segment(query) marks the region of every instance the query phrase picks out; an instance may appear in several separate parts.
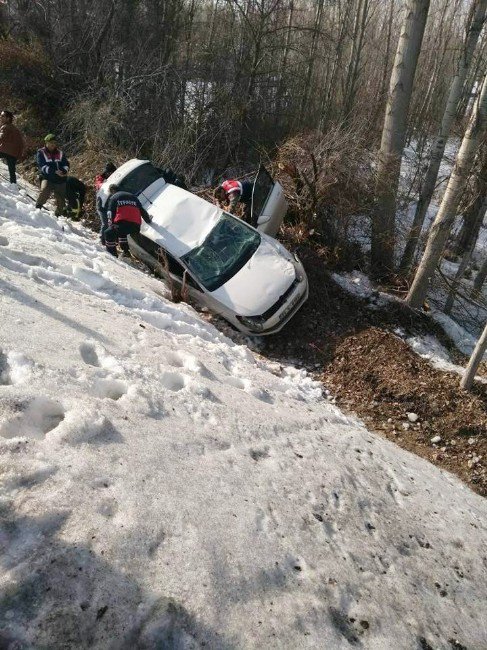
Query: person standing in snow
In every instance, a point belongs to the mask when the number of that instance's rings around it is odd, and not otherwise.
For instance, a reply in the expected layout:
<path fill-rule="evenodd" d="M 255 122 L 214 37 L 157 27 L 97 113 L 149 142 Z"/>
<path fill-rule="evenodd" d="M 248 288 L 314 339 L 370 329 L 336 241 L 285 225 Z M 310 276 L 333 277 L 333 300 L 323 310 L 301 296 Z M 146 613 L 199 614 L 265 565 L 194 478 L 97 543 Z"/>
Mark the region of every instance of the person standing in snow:
<path fill-rule="evenodd" d="M 18 128 L 13 125 L 14 114 L 7 110 L 3 110 L 0 114 L 0 157 L 6 160 L 9 173 L 9 179 L 11 184 L 16 184 L 16 165 L 18 160 L 23 157 L 25 150 L 25 141 L 24 137 Z"/>
<path fill-rule="evenodd" d="M 100 220 L 100 237 L 102 245 L 105 245 L 105 231 L 108 227 L 108 220 L 106 206 L 103 205 L 102 197 L 98 193 L 105 181 L 116 171 L 116 166 L 110 161 L 106 163 L 104 171 L 96 176 L 94 181 L 96 196 L 96 210 Z"/>
<path fill-rule="evenodd" d="M 107 214 L 109 225 L 105 232 L 105 244 L 108 252 L 116 257 L 118 256 L 117 249 L 117 240 L 122 250 L 122 255 L 130 255 L 127 237 L 130 234 L 139 234 L 143 218 L 146 223 L 151 223 L 151 217 L 142 206 L 136 196 L 128 192 L 120 191 L 118 185 L 113 184 L 109 188 L 109 198 L 107 204 Z"/>
<path fill-rule="evenodd" d="M 231 179 L 225 181 L 214 190 L 214 195 L 217 200 L 218 205 L 232 214 L 235 214 L 238 203 L 244 204 L 244 213 L 243 218 L 247 223 L 251 223 L 251 208 L 253 183 L 248 180 L 240 181 Z"/>
<path fill-rule="evenodd" d="M 38 150 L 36 159 L 41 179 L 41 189 L 36 204 L 36 208 L 42 208 L 53 192 L 55 197 L 56 205 L 55 216 L 63 215 L 65 211 L 66 191 L 66 181 L 70 165 L 62 150 L 58 148 L 55 136 L 49 133 L 45 138 L 45 146 Z"/>
<path fill-rule="evenodd" d="M 68 176 L 66 182 L 67 216 L 75 220 L 79 220 L 82 212 L 86 193 L 86 185 L 80 180 L 72 176 Z"/>

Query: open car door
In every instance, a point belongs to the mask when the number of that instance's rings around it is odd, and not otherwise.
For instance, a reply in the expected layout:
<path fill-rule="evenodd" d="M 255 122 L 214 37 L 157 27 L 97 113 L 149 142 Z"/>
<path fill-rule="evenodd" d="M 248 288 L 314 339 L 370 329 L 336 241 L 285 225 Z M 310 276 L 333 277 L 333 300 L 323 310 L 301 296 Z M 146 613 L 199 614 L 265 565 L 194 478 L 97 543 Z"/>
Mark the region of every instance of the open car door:
<path fill-rule="evenodd" d="M 254 183 L 252 194 L 252 219 L 251 223 L 260 231 L 274 237 L 278 231 L 288 208 L 288 205 L 284 195 L 284 191 L 281 185 L 273 180 L 265 167 L 260 166 L 256 177 Z"/>

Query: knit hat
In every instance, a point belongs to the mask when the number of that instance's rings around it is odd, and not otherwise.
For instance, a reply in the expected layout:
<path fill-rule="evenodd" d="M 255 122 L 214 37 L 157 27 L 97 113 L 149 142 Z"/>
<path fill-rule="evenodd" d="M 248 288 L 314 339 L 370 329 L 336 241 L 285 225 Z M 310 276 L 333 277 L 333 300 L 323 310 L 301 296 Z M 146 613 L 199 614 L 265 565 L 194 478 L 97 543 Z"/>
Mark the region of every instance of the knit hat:
<path fill-rule="evenodd" d="M 44 139 L 45 142 L 47 143 L 52 141 L 56 141 L 56 137 L 54 134 L 50 133 L 51 134 L 46 135 Z"/>

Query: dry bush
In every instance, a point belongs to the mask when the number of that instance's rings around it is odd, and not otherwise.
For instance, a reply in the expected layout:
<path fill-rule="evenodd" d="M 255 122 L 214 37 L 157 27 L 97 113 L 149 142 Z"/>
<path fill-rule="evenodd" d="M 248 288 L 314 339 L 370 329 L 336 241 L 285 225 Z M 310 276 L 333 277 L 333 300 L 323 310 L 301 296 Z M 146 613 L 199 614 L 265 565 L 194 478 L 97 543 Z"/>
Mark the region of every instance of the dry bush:
<path fill-rule="evenodd" d="M 311 238 L 320 248 L 333 266 L 358 251 L 350 240 L 350 231 L 358 216 L 362 215 L 365 222 L 372 206 L 374 186 L 373 160 L 365 140 L 357 130 L 336 126 L 323 135 L 316 131 L 288 139 L 278 150 L 273 169 L 274 175 L 284 187 L 290 207 L 286 224 L 293 232 L 296 243 L 301 243 Z"/>
<path fill-rule="evenodd" d="M 20 44 L 10 39 L 0 40 L 0 96 L 2 100 L 2 108 L 10 110 L 17 114 L 17 124 L 30 135 L 46 134 L 49 130 L 55 130 L 59 117 L 59 111 L 63 104 L 64 88 L 54 74 L 52 67 L 42 50 L 34 44 L 28 45 L 24 43 Z"/>

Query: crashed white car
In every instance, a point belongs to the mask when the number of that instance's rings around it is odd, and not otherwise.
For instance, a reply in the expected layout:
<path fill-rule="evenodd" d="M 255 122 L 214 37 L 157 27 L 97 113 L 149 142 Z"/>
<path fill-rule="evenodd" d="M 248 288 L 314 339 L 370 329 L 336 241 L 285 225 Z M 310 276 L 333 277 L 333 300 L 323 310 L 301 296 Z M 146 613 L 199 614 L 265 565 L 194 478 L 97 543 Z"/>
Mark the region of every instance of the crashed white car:
<path fill-rule="evenodd" d="M 161 172 L 150 161 L 134 159 L 122 165 L 105 182 L 98 194 L 104 204 L 108 197 L 108 186 L 118 184 L 121 190 L 135 193 L 152 218 L 152 224 L 142 224 L 140 235 L 129 237 L 129 244 L 133 254 L 155 270 L 161 270 L 161 259 L 172 281 L 185 286 L 191 298 L 225 319 L 242 332 L 255 335 L 271 334 L 280 330 L 300 308 L 308 297 L 308 281 L 301 262 L 270 235 L 275 235 L 288 208 L 282 188 L 262 167 L 254 183 L 252 209 L 255 228 L 203 199 L 164 180 Z"/>

